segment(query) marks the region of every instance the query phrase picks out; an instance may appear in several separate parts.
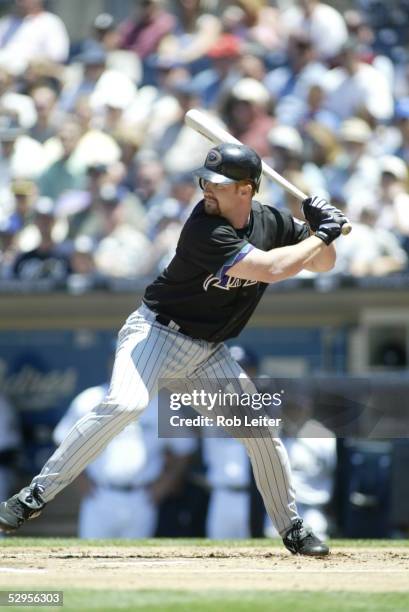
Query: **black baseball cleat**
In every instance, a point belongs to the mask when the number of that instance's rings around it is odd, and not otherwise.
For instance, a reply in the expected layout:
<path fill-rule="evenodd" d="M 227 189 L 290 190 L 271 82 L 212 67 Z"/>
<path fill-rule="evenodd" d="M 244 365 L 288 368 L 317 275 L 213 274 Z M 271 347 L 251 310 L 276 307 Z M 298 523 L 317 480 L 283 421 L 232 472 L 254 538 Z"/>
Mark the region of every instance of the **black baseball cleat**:
<path fill-rule="evenodd" d="M 293 554 L 298 554 L 308 556 L 325 556 L 329 554 L 329 548 L 318 538 L 314 534 L 311 529 L 303 525 L 303 521 L 300 519 L 293 524 L 292 528 L 288 531 L 283 539 L 283 542 L 287 549 Z"/>
<path fill-rule="evenodd" d="M 26 521 L 36 517 L 40 515 L 42 510 L 46 504 L 42 498 L 42 494 L 44 490 L 41 485 L 35 484 L 36 485 L 26 487 L 6 501 L 0 504 L 0 531 L 8 533 L 15 531 Z"/>

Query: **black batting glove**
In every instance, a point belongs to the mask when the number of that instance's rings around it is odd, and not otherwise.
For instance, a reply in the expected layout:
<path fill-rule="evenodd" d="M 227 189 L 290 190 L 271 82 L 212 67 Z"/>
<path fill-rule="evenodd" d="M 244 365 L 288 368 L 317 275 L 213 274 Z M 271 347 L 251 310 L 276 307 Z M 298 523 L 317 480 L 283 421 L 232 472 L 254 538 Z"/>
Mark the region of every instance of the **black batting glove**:
<path fill-rule="evenodd" d="M 320 226 L 329 215 L 342 215 L 341 211 L 340 211 L 330 204 L 323 198 L 316 196 L 312 197 L 309 197 L 303 200 L 301 205 L 301 209 L 307 222 L 313 231 L 316 232 Z M 345 222 L 347 221 L 345 217 Z"/>
<path fill-rule="evenodd" d="M 315 232 L 315 236 L 319 238 L 328 246 L 336 239 L 341 235 L 341 229 L 343 224 L 347 221 L 345 217 L 340 213 L 338 212 L 334 214 L 328 214 L 327 217 L 323 218 L 319 226 Z"/>

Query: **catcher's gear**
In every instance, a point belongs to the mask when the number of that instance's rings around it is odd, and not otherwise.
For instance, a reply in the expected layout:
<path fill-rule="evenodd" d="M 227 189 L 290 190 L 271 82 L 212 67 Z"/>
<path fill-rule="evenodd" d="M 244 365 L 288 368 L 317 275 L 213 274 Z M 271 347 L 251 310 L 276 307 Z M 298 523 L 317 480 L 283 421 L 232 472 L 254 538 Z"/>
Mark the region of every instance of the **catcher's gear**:
<path fill-rule="evenodd" d="M 252 181 L 257 192 L 259 187 L 261 178 L 262 166 L 261 159 L 257 153 L 251 148 L 241 144 L 229 143 L 223 143 L 209 150 L 205 161 L 204 166 L 194 171 L 193 174 L 201 179 L 218 184 L 225 184 L 234 183 L 248 179 Z"/>
<path fill-rule="evenodd" d="M 311 529 L 303 525 L 303 521 L 299 518 L 293 525 L 283 538 L 283 542 L 287 549 L 293 554 L 299 554 L 309 556 L 325 556 L 329 554 L 329 548 L 316 536 L 314 534 Z"/>
<path fill-rule="evenodd" d="M 46 505 L 42 497 L 43 489 L 40 485 L 35 485 L 23 488 L 20 492 L 4 502 L 0 503 L 0 531 L 8 533 L 16 530 L 27 520 L 37 517 Z"/>

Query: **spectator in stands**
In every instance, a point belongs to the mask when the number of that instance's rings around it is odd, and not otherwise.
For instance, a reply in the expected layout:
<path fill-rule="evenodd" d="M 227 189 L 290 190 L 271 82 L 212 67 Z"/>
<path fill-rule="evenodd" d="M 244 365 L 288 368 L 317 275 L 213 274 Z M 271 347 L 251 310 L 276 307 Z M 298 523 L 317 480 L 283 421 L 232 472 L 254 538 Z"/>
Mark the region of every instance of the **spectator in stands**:
<path fill-rule="evenodd" d="M 325 198 L 327 194 L 325 177 L 321 169 L 311 161 L 305 161 L 304 157 L 303 142 L 299 133 L 296 129 L 290 126 L 278 125 L 272 128 L 268 134 L 268 139 L 270 147 L 270 155 L 272 159 L 272 166 L 281 174 L 286 174 L 293 171 L 298 172 L 302 172 L 304 180 L 308 186 L 307 192 L 320 194 Z M 270 196 L 278 206 L 284 206 L 286 196 L 281 187 L 275 184 L 270 184 L 268 188 Z"/>
<path fill-rule="evenodd" d="M 328 537 L 329 522 L 328 515 L 328 505 L 332 498 L 336 464 L 336 439 L 333 433 L 313 417 L 311 400 L 306 392 L 299 396 L 295 395 L 286 399 L 282 437 L 288 453 L 297 493 L 297 506 L 304 521 L 309 526 L 323 538 Z"/>
<path fill-rule="evenodd" d="M 32 215 L 32 208 L 35 201 L 38 196 L 38 191 L 36 185 L 33 181 L 22 179 L 16 179 L 11 182 L 10 187 L 12 193 L 14 197 L 14 204 L 13 211 L 10 217 L 11 223 L 16 227 L 17 231 L 24 229 L 31 219 Z"/>
<path fill-rule="evenodd" d="M 208 67 L 207 53 L 214 44 L 221 33 L 221 24 L 219 19 L 214 15 L 207 11 L 208 3 L 203 0 L 180 0 L 175 7 L 177 20 L 176 26 L 173 33 L 164 39 L 161 44 L 159 52 L 162 57 L 171 58 L 188 66 L 190 73 L 195 74 L 199 71 Z"/>
<path fill-rule="evenodd" d="M 53 202 L 50 198 L 42 197 L 37 200 L 34 206 L 34 223 L 37 230 L 39 238 L 38 245 L 32 250 L 18 254 L 14 263 L 13 269 L 13 273 L 16 278 L 27 281 L 48 279 L 59 282 L 65 281 L 71 271 L 69 258 L 64 243 L 58 243 L 53 236 L 53 229 L 55 226 L 55 218 Z"/>
<path fill-rule="evenodd" d="M 403 159 L 409 165 L 409 97 L 407 98 L 402 98 L 398 100 L 395 109 L 395 121 L 398 131 L 398 140 L 393 150 L 393 154 Z"/>
<path fill-rule="evenodd" d="M 208 145 L 201 135 L 200 135 L 186 125 L 184 120 L 186 112 L 192 108 L 200 108 L 196 91 L 190 80 L 184 79 L 175 83 L 171 90 L 178 105 L 178 112 L 176 117 L 153 143 L 153 147 L 161 160 L 167 173 L 171 175 L 174 173 L 179 174 L 192 170 L 200 166 L 200 159 L 207 154 Z M 187 149 L 191 154 L 186 156 Z"/>
<path fill-rule="evenodd" d="M 194 205 L 197 201 L 197 183 L 191 173 L 180 173 L 170 176 L 170 188 L 169 197 L 151 207 L 146 217 L 147 234 L 152 241 L 151 254 L 148 269 L 153 272 L 163 269 L 170 261 L 174 255 L 181 230 Z"/>
<path fill-rule="evenodd" d="M 341 149 L 333 162 L 324 168 L 325 177 L 331 194 L 341 194 L 348 204 L 347 214 L 351 220 L 359 219 L 360 201 L 365 201 L 368 194 L 374 191 L 378 182 L 379 174 L 379 163 L 368 151 L 368 144 L 372 136 L 371 127 L 360 118 L 354 117 L 344 121 L 341 125 L 338 134 Z"/>
<path fill-rule="evenodd" d="M 323 60 L 329 60 L 339 53 L 340 49 L 347 39 L 347 30 L 345 22 L 342 16 L 336 9 L 329 5 L 318 0 L 296 0 L 288 9 L 284 11 L 281 17 L 281 26 L 287 31 L 289 35 L 301 31 L 308 32 L 319 58 Z"/>
<path fill-rule="evenodd" d="M 12 217 L 4 218 L 0 218 L 0 279 L 5 281 L 13 277 L 13 265 L 18 252 L 17 239 L 18 231 L 18 227 L 14 218 Z"/>
<path fill-rule="evenodd" d="M 378 212 L 376 227 L 392 230 L 402 237 L 409 238 L 409 215 L 408 172 L 407 166 L 403 160 L 395 156 L 388 156 L 380 157 L 379 162 L 381 172 L 380 179 L 379 188 L 375 196 Z"/>
<path fill-rule="evenodd" d="M 10 72 L 6 66 L 0 66 L 0 114 L 8 116 L 25 129 L 30 129 L 35 123 L 37 119 L 36 112 L 32 99 L 27 95 L 21 92 L 21 87 L 17 83 L 16 78 Z M 19 91 L 15 91 L 18 87 Z"/>
<path fill-rule="evenodd" d="M 59 63 L 64 63 L 68 59 L 69 43 L 68 34 L 64 24 L 58 16 L 45 10 L 43 0 L 15 0 L 15 12 L 5 17 L 0 20 L 0 64 L 8 67 L 13 72 L 21 75 L 30 61 L 44 59 Z"/>
<path fill-rule="evenodd" d="M 230 34 L 222 34 L 215 43 L 209 50 L 207 54 L 212 63 L 211 67 L 198 73 L 193 80 L 193 85 L 201 101 L 201 105 L 205 108 L 215 108 L 220 100 L 223 99 L 223 95 L 229 92 L 234 83 L 238 81 L 241 75 L 238 69 L 238 65 L 241 54 L 241 46 L 240 41 L 237 37 Z"/>
<path fill-rule="evenodd" d="M 43 85 L 35 88 L 31 93 L 37 115 L 37 119 L 35 123 L 29 131 L 29 135 L 35 140 L 43 144 L 45 142 L 56 135 L 61 118 L 56 111 L 56 107 L 58 98 L 58 93 L 50 86 Z"/>
<path fill-rule="evenodd" d="M 338 56 L 338 66 L 329 71 L 324 77 L 321 83 L 327 90 L 327 96 L 326 107 L 343 120 L 355 115 L 372 118 L 378 121 L 386 121 L 392 118 L 393 110 L 393 98 L 391 85 L 380 70 L 369 64 L 361 61 L 355 41 L 349 40 L 342 48 Z"/>
<path fill-rule="evenodd" d="M 96 45 L 86 49 L 74 59 L 78 62 L 80 69 L 78 79 L 72 82 L 64 88 L 59 103 L 60 108 L 66 112 L 72 112 L 79 100 L 85 96 L 89 96 L 93 93 L 100 78 L 103 74 L 106 68 L 107 56 L 105 50 L 101 47 Z"/>
<path fill-rule="evenodd" d="M 312 86 L 318 84 L 326 73 L 327 69 L 322 62 L 318 61 L 316 52 L 312 40 L 303 32 L 295 32 L 289 37 L 286 51 L 288 59 L 288 63 L 272 70 L 265 77 L 264 82 L 276 105 L 275 112 L 280 122 L 295 125 L 301 116 L 306 113 L 308 97 Z"/>
<path fill-rule="evenodd" d="M 70 119 L 60 127 L 57 136 L 60 149 L 60 153 L 57 158 L 39 178 L 39 188 L 41 195 L 46 196 L 55 200 L 64 192 L 75 189 L 81 189 L 84 184 L 84 176 L 82 170 L 75 167 L 73 163 L 73 156 L 79 143 L 81 136 L 81 128 L 78 122 L 74 119 Z"/>
<path fill-rule="evenodd" d="M 173 31 L 176 24 L 176 20 L 173 14 L 164 9 L 163 4 L 163 0 L 137 0 L 135 3 L 135 9 L 133 15 L 120 24 L 118 31 L 119 35 L 119 48 L 132 51 L 142 60 L 143 68 L 143 83 L 152 83 L 153 79 L 152 70 L 149 64 L 149 59 L 156 53 L 163 38 Z"/>
<path fill-rule="evenodd" d="M 360 217 L 354 224 L 353 233 L 345 240 L 340 240 L 337 246 L 337 263 L 332 273 L 342 273 L 356 277 L 375 276 L 383 276 L 406 269 L 408 262 L 408 257 L 395 234 L 390 230 L 377 226 L 379 212 L 374 202 L 372 204 L 368 203 L 361 208 Z"/>
<path fill-rule="evenodd" d="M 119 277 L 133 277 L 147 274 L 151 245 L 146 236 L 126 221 L 126 211 L 122 200 L 123 194 L 114 184 L 104 184 L 99 193 L 100 233 L 96 235 L 97 242 L 94 254 L 97 271 L 101 274 Z"/>
<path fill-rule="evenodd" d="M 283 31 L 280 25 L 279 11 L 266 0 L 236 0 L 236 3 L 243 12 L 243 17 L 241 21 L 242 27 L 245 33 L 244 37 L 246 41 L 260 52 L 263 53 L 275 51 L 283 46 Z"/>
<path fill-rule="evenodd" d="M 155 205 L 162 202 L 167 195 L 169 190 L 168 181 L 161 161 L 154 155 L 149 154 L 145 155 L 140 154 L 137 161 L 136 180 L 136 195 L 147 211 Z"/>
<path fill-rule="evenodd" d="M 25 178 L 30 179 L 38 177 L 43 170 L 46 162 L 45 152 L 41 144 L 28 136 L 23 128 L 14 120 L 7 116 L 3 115 L 0 119 L 0 186 L 7 187 L 13 178 Z"/>
<path fill-rule="evenodd" d="M 269 112 L 270 101 L 270 97 L 267 90 L 262 83 L 250 78 L 244 78 L 237 81 L 232 88 L 221 107 L 220 114 L 226 124 L 229 131 L 244 144 L 256 150 L 261 157 L 268 155 L 269 151 L 268 134 L 275 122 Z"/>

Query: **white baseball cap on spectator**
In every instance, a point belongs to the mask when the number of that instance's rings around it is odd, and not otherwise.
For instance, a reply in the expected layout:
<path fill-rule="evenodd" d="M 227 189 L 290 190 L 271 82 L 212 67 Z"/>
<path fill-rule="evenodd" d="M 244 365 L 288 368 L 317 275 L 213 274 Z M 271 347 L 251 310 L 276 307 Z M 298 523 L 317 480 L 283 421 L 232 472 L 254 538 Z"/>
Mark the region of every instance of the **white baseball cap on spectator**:
<path fill-rule="evenodd" d="M 116 70 L 112 70 L 108 69 L 102 74 L 97 83 L 93 93 L 90 97 L 90 106 L 95 110 L 99 109 L 105 106 L 109 106 L 123 110 L 130 106 L 136 95 L 137 89 L 131 79 L 124 74 Z"/>
<path fill-rule="evenodd" d="M 303 147 L 303 143 L 300 134 L 294 127 L 283 125 L 272 127 L 268 134 L 268 140 L 271 146 L 275 147 L 279 147 L 289 151 L 294 154 L 300 156 L 302 155 Z"/>
<path fill-rule="evenodd" d="M 389 174 L 393 176 L 400 181 L 407 181 L 408 177 L 408 170 L 406 165 L 404 161 L 400 158 L 396 156 L 391 155 L 387 155 L 381 157 L 379 161 L 380 167 L 381 172 Z"/>
<path fill-rule="evenodd" d="M 359 118 L 354 117 L 344 121 L 341 125 L 339 131 L 339 137 L 341 141 L 360 144 L 364 144 L 368 142 L 372 134 L 370 126 L 363 120 Z"/>
<path fill-rule="evenodd" d="M 264 106 L 268 104 L 270 97 L 268 90 L 264 85 L 252 78 L 247 78 L 247 77 L 239 80 L 233 87 L 230 94 L 235 98 L 239 100 Z"/>

